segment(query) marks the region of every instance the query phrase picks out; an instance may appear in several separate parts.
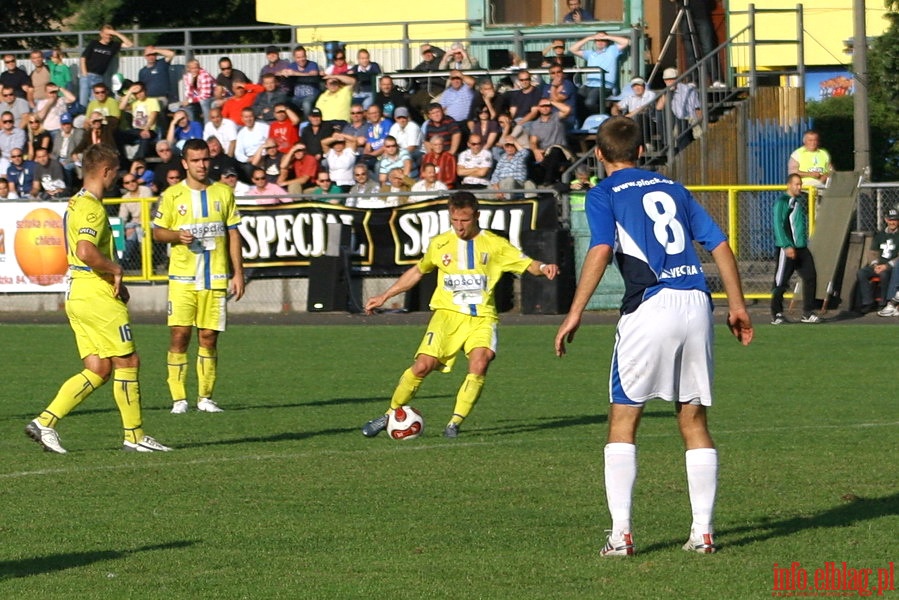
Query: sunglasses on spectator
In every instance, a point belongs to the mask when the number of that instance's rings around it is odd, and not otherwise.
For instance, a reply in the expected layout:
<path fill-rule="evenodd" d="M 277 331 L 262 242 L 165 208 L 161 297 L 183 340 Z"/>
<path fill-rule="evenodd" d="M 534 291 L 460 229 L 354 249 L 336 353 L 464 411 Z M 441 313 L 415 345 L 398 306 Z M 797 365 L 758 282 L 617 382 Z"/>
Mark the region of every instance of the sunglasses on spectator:
<path fill-rule="evenodd" d="M 252 180 L 255 181 L 261 181 L 266 179 L 266 177 L 264 176 L 255 176 L 257 177 L 252 177 Z"/>
<path fill-rule="evenodd" d="M 351 111 L 351 114 L 364 114 L 363 111 Z"/>
<path fill-rule="evenodd" d="M 10 97 L 14 96 L 14 93 L 12 92 L 8 92 L 10 93 L 2 93 L 2 96 L 5 97 Z"/>
<path fill-rule="evenodd" d="M 529 78 L 518 78 L 518 81 L 521 82 L 529 82 L 532 80 Z"/>
<path fill-rule="evenodd" d="M 14 59 L 6 59 L 5 58 L 4 63 L 9 64 L 15 63 L 17 61 Z"/>
<path fill-rule="evenodd" d="M 392 148 L 397 147 L 397 144 L 384 144 L 384 147 L 387 148 Z"/>
<path fill-rule="evenodd" d="M 363 172 L 358 172 L 353 174 L 355 175 L 353 176 L 357 177 L 361 177 L 367 175 Z"/>
<path fill-rule="evenodd" d="M 21 154 L 11 154 L 10 157 L 13 158 L 20 158 L 24 156 L 20 153 Z"/>
<path fill-rule="evenodd" d="M 482 142 L 472 141 L 471 142 L 470 140 L 469 145 L 474 146 L 478 146 L 482 145 Z"/>
<path fill-rule="evenodd" d="M 4 124 L 12 123 L 15 122 L 11 119 L 5 119 L 1 121 L 0 122 L 2 122 Z"/>

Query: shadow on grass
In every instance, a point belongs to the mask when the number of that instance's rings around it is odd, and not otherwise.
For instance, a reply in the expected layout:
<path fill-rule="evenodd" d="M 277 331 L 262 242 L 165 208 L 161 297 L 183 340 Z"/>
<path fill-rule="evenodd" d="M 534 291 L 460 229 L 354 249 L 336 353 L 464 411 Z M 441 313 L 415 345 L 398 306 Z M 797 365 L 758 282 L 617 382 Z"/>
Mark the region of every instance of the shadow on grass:
<path fill-rule="evenodd" d="M 10 561 L 0 562 L 0 581 L 16 578 L 45 574 L 89 565 L 100 562 L 119 559 L 141 552 L 187 548 L 199 542 L 193 541 L 178 541 L 169 543 L 145 546 L 129 550 L 115 550 L 62 553 L 44 556 L 39 556 Z"/>
<path fill-rule="evenodd" d="M 500 424 L 496 426 L 477 428 L 476 434 L 497 435 L 514 434 L 597 424 L 604 424 L 609 421 L 606 413 L 601 414 L 558 417 L 548 417 L 544 419 L 530 419 L 526 421 L 505 421 L 509 424 Z M 664 412 L 651 412 L 645 411 L 640 420 L 661 418 L 672 419 L 672 413 Z M 674 435 L 678 434 L 675 430 Z"/>
<path fill-rule="evenodd" d="M 859 522 L 899 515 L 899 492 L 893 495 L 877 498 L 863 498 L 851 494 L 843 497 L 844 503 L 814 515 L 808 516 L 799 516 L 776 520 L 761 519 L 755 523 L 743 526 L 716 530 L 716 540 L 725 548 L 746 546 L 763 542 L 775 538 L 790 536 L 805 530 L 845 527 Z M 684 540 L 676 540 L 639 548 L 642 551 L 667 550 L 673 545 L 679 545 Z"/>
<path fill-rule="evenodd" d="M 176 449 L 200 448 L 205 447 L 237 445 L 251 443 L 264 443 L 288 441 L 299 441 L 322 436 L 343 435 L 351 433 L 361 433 L 362 423 L 357 426 L 342 428 L 326 429 L 314 431 L 286 431 L 264 436 L 254 436 L 220 440 L 216 440 L 188 443 L 180 443 L 176 445 Z"/>

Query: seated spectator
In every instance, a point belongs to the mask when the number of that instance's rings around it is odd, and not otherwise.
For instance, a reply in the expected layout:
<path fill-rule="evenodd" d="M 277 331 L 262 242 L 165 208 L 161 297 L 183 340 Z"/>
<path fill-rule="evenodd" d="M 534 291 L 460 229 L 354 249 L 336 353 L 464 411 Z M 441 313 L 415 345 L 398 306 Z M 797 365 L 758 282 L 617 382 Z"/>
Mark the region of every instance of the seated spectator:
<path fill-rule="evenodd" d="M 224 171 L 229 170 L 233 170 L 237 173 L 240 169 L 240 165 L 237 160 L 225 153 L 221 144 L 217 137 L 211 135 L 206 141 L 209 149 L 210 161 L 208 172 L 208 177 L 213 181 L 219 181 Z"/>
<path fill-rule="evenodd" d="M 221 106 L 225 100 L 234 95 L 234 83 L 250 83 L 249 77 L 241 71 L 233 68 L 232 61 L 227 57 L 221 57 L 218 63 L 220 72 L 215 79 L 215 89 L 214 96 L 217 101 L 212 104 Z"/>
<path fill-rule="evenodd" d="M 353 175 L 353 168 L 356 163 L 355 142 L 347 140 L 339 131 L 331 136 L 322 140 L 322 144 L 328 169 L 329 177 L 334 184 L 340 187 L 342 192 L 346 193 L 354 184 Z"/>
<path fill-rule="evenodd" d="M 275 105 L 275 120 L 270 123 L 269 132 L 269 137 L 275 140 L 277 144 L 279 152 L 284 153 L 299 141 L 298 127 L 300 119 L 296 112 L 286 103 Z"/>
<path fill-rule="evenodd" d="M 0 201 L 10 201 L 17 200 L 18 196 L 15 191 L 10 185 L 8 181 L 5 176 L 0 176 Z"/>
<path fill-rule="evenodd" d="M 37 149 L 41 148 L 48 151 L 52 149 L 52 137 L 50 133 L 44 129 L 41 118 L 36 114 L 32 114 L 28 120 L 28 127 L 26 130 L 26 155 L 33 159 Z"/>
<path fill-rule="evenodd" d="M 142 159 L 137 159 L 132 161 L 128 171 L 138 179 L 139 185 L 143 185 L 149 187 L 152 185 L 154 176 L 153 170 L 147 169 L 146 161 Z"/>
<path fill-rule="evenodd" d="M 272 45 L 268 45 L 265 50 L 266 59 L 267 63 L 260 70 L 258 83 L 262 84 L 263 80 L 266 75 L 275 75 L 278 88 L 285 93 L 289 92 L 288 78 L 283 73 L 291 67 L 288 61 L 280 58 L 278 46 Z"/>
<path fill-rule="evenodd" d="M 166 137 L 167 141 L 180 152 L 185 142 L 191 139 L 202 139 L 203 133 L 203 124 L 191 119 L 187 110 L 177 110 L 172 117 Z"/>
<path fill-rule="evenodd" d="M 67 113 L 60 117 L 60 129 L 54 141 L 53 149 L 51 155 L 55 159 L 60 163 L 63 168 L 67 183 L 71 188 L 75 189 L 75 183 L 78 178 L 76 168 L 75 160 L 73 157 L 74 151 L 81 143 L 85 135 L 84 129 L 74 127 L 73 118 Z"/>
<path fill-rule="evenodd" d="M 145 83 L 137 82 L 130 87 L 120 101 L 120 109 L 131 114 L 131 128 L 117 131 L 118 138 L 121 143 L 120 152 L 124 153 L 124 147 L 133 144 L 137 144 L 137 149 L 131 158 L 136 159 L 143 159 L 148 156 L 157 139 L 157 123 L 161 110 L 157 98 L 147 96 Z"/>
<path fill-rule="evenodd" d="M 391 119 L 395 119 L 394 112 L 397 108 L 401 107 L 410 108 L 409 96 L 395 86 L 392 78 L 387 75 L 382 75 L 378 82 L 378 90 L 373 99 L 373 103 L 381 107 L 383 116 Z"/>
<path fill-rule="evenodd" d="M 85 150 L 90 146 L 94 144 L 101 143 L 106 144 L 115 148 L 114 127 L 103 113 L 98 110 L 89 114 L 88 118 L 86 119 L 87 129 L 80 143 L 75 148 L 72 153 L 74 161 L 80 164 L 81 158 Z"/>
<path fill-rule="evenodd" d="M 421 159 L 422 132 L 418 124 L 410 118 L 409 110 L 405 107 L 398 107 L 394 112 L 395 123 L 390 128 L 389 135 L 395 139 L 399 148 L 407 151 L 412 162 L 412 170 L 409 175 L 414 177 Z"/>
<path fill-rule="evenodd" d="M 75 114 L 81 112 L 82 108 L 77 102 L 76 96 L 68 90 L 59 87 L 52 81 L 46 84 L 48 95 L 45 99 L 36 101 L 33 115 L 41 119 L 43 128 L 55 139 L 61 128 L 60 118 L 64 115 L 68 115 L 73 118 Z"/>
<path fill-rule="evenodd" d="M 229 156 L 233 156 L 238 131 L 237 126 L 231 119 L 224 118 L 221 108 L 217 107 L 210 108 L 209 121 L 204 125 L 203 132 L 203 137 L 208 140 L 210 137 L 214 137 L 219 141 L 224 152 Z"/>
<path fill-rule="evenodd" d="M 552 39 L 551 43 L 542 49 L 541 54 L 545 57 L 540 67 L 549 68 L 553 66 L 557 66 L 564 67 L 564 58 L 566 54 L 565 42 L 562 38 Z"/>
<path fill-rule="evenodd" d="M 445 82 L 442 77 L 420 77 L 412 80 L 411 88 L 414 92 L 409 100 L 409 106 L 419 114 L 426 114 L 427 106 L 435 101 L 443 91 L 445 87 Z M 445 53 L 441 48 L 430 44 L 422 44 L 421 49 L 422 61 L 414 67 L 413 71 L 427 73 L 440 71 L 440 63 Z"/>
<path fill-rule="evenodd" d="M 563 118 L 567 131 L 570 131 L 577 128 L 577 115 L 576 110 L 577 90 L 573 82 L 565 77 L 563 67 L 556 65 L 549 68 L 549 73 L 550 79 L 549 84 L 544 86 L 541 94 L 542 98 L 550 100 L 553 104 L 552 112 L 557 113 L 556 103 L 563 103 L 569 108 L 567 117 Z M 532 111 L 531 120 L 539 115 L 536 111 Z"/>
<path fill-rule="evenodd" d="M 380 189 L 384 207 L 395 207 L 415 201 L 406 195 L 401 196 L 396 194 L 406 192 L 410 192 L 414 181 L 404 175 L 401 169 L 395 169 L 388 174 L 387 183 L 383 184 Z M 361 207 L 357 202 L 357 207 Z"/>
<path fill-rule="evenodd" d="M 566 129 L 563 121 L 568 116 L 569 107 L 562 101 L 552 102 L 548 99 L 542 99 L 538 105 L 539 116 L 531 123 L 529 141 L 530 148 L 535 160 L 533 180 L 546 188 L 559 180 L 561 172 L 571 159 L 572 154 L 566 145 Z M 557 112 L 551 112 L 555 108 Z"/>
<path fill-rule="evenodd" d="M 492 153 L 501 134 L 501 130 L 499 124 L 495 119 L 491 117 L 491 112 L 488 106 L 482 106 L 478 112 L 475 120 L 469 122 L 470 137 L 476 135 L 480 137 L 482 145 L 482 149 Z"/>
<path fill-rule="evenodd" d="M 288 100 L 287 94 L 280 88 L 275 73 L 267 73 L 262 76 L 261 83 L 263 90 L 257 94 L 253 101 L 252 107 L 257 120 L 260 120 L 270 124 L 276 119 L 275 107 L 279 105 L 283 106 L 287 104 Z"/>
<path fill-rule="evenodd" d="M 345 75 L 350 74 L 350 67 L 347 62 L 345 52 L 344 50 L 339 50 L 334 54 L 333 63 L 327 66 L 325 70 L 325 75 Z"/>
<path fill-rule="evenodd" d="M 533 84 L 533 76 L 526 70 L 522 70 L 517 73 L 517 82 L 518 88 L 507 92 L 506 97 L 504 101 L 509 112 L 513 119 L 520 121 L 527 118 L 539 102 L 542 95 L 542 90 Z"/>
<path fill-rule="evenodd" d="M 881 285 L 883 300 L 888 300 L 894 296 L 899 288 L 899 280 L 895 280 L 897 287 L 893 288 L 890 284 L 896 278 L 892 276 L 896 269 L 896 265 L 899 260 L 899 210 L 891 208 L 886 211 L 884 229 L 876 232 L 871 243 L 867 258 L 869 263 L 857 271 L 857 293 L 859 298 L 860 312 L 865 313 L 870 312 L 880 307 L 874 300 L 874 285 L 871 278 L 877 277 Z"/>
<path fill-rule="evenodd" d="M 496 198 L 510 198 L 499 190 L 522 189 L 528 181 L 527 162 L 529 155 L 529 151 L 520 145 L 516 137 L 507 136 L 501 141 L 504 153 L 498 160 L 490 180 L 491 188 L 497 190 Z"/>
<path fill-rule="evenodd" d="M 5 174 L 7 180 L 11 183 L 20 199 L 30 199 L 39 197 L 40 187 L 40 183 L 35 177 L 35 172 L 36 164 L 32 161 L 24 159 L 24 151 L 20 149 L 14 149 L 10 155 L 10 162 Z"/>
<path fill-rule="evenodd" d="M 141 219 L 142 203 L 138 201 L 120 203 L 118 215 L 124 228 L 125 247 L 122 259 L 122 268 L 132 270 L 141 268 L 141 242 L 144 236 L 145 232 Z M 131 172 L 124 174 L 121 180 L 121 197 L 127 199 L 152 198 L 153 194 L 150 188 L 141 184 L 141 180 Z"/>
<path fill-rule="evenodd" d="M 479 189 L 486 188 L 490 183 L 489 176 L 493 163 L 492 153 L 483 147 L 482 137 L 478 134 L 472 134 L 468 141 L 468 148 L 460 153 L 457 163 L 457 175 L 462 178 L 460 188 L 465 189 Z"/>
<path fill-rule="evenodd" d="M 198 60 L 194 59 L 186 62 L 185 72 L 182 78 L 183 90 L 183 99 L 181 104 L 188 112 L 192 121 L 203 123 L 209 120 L 209 111 L 212 105 L 215 83 L 214 79 L 200 64 Z"/>
<path fill-rule="evenodd" d="M 387 182 L 388 174 L 393 170 L 398 168 L 402 170 L 404 176 L 411 177 L 412 167 L 412 161 L 408 152 L 404 149 L 399 147 L 397 140 L 391 136 L 387 136 L 383 145 L 384 152 L 377 161 L 377 170 L 379 182 L 383 184 Z"/>
<path fill-rule="evenodd" d="M 278 152 L 276 140 L 268 138 L 259 146 L 249 162 L 256 169 L 262 169 L 265 173 L 269 182 L 277 184 L 280 178 L 280 168 L 284 155 Z"/>
<path fill-rule="evenodd" d="M 152 183 L 150 187 L 154 194 L 159 194 L 172 184 L 172 180 L 176 183 L 184 178 L 185 174 L 181 160 L 167 140 L 159 140 L 156 144 L 155 151 L 161 162 L 154 167 Z"/>
<path fill-rule="evenodd" d="M 299 195 L 315 178 L 319 170 L 319 163 L 314 156 L 308 154 L 305 144 L 301 142 L 294 145 L 292 149 L 284 155 L 280 168 L 280 176 L 277 183 L 293 195 Z"/>
<path fill-rule="evenodd" d="M 368 125 L 364 110 L 360 104 L 352 104 L 350 114 L 350 122 L 342 124 L 340 132 L 336 132 L 332 135 L 339 135 L 345 138 L 349 143 L 349 138 L 353 137 L 354 147 L 357 157 L 361 155 L 365 145 Z"/>
<path fill-rule="evenodd" d="M 265 122 L 257 121 L 253 109 L 249 107 L 243 109 L 242 114 L 243 126 L 238 132 L 235 147 L 235 153 L 234 158 L 245 166 L 249 164 L 251 157 L 255 154 L 257 149 L 268 139 L 269 126 Z"/>
<path fill-rule="evenodd" d="M 247 82 L 235 82 L 233 88 L 234 92 L 232 97 L 228 98 L 221 106 L 222 116 L 232 121 L 239 128 L 243 126 L 243 110 L 252 107 L 256 95 L 263 90 L 262 86 Z"/>
<path fill-rule="evenodd" d="M 222 172 L 220 181 L 233 189 L 235 197 L 239 199 L 247 197 L 247 193 L 251 187 L 250 185 L 242 181 L 240 182 L 238 169 L 228 168 Z"/>
<path fill-rule="evenodd" d="M 365 108 L 371 105 L 374 99 L 375 85 L 378 76 L 381 72 L 379 64 L 370 60 L 370 53 L 365 49 L 360 49 L 357 53 L 357 64 L 350 67 L 348 74 L 354 77 L 356 81 L 354 89 L 353 102 L 361 104 Z M 391 119 L 393 115 L 384 115 Z"/>
<path fill-rule="evenodd" d="M 24 152 L 27 140 L 24 130 L 16 126 L 14 115 L 9 111 L 4 111 L 0 116 L 0 176 L 5 176 L 6 170 L 10 163 L 10 158 L 12 151 L 17 149 Z"/>
<path fill-rule="evenodd" d="M 567 0 L 567 4 L 569 12 L 564 15 L 563 19 L 563 23 L 578 23 L 594 21 L 596 20 L 592 13 L 582 7 L 581 0 Z"/>
<path fill-rule="evenodd" d="M 166 170 L 161 169 L 161 165 L 156 168 L 157 171 L 163 171 L 163 183 L 158 193 L 162 193 L 169 187 L 176 185 L 185 178 L 185 171 L 181 168 L 169 168 Z M 154 181 L 154 186 L 156 185 Z"/>
<path fill-rule="evenodd" d="M 325 91 L 320 94 L 315 104 L 316 108 L 320 110 L 322 117 L 325 121 L 339 121 L 346 122 L 350 120 L 350 109 L 352 102 L 352 87 L 356 82 L 350 75 L 325 75 Z"/>
<path fill-rule="evenodd" d="M 380 187 L 378 183 L 370 179 L 369 171 L 364 164 L 356 164 L 353 170 L 354 184 L 348 192 L 351 195 L 345 200 L 345 205 L 349 207 L 364 208 L 379 208 L 385 206 L 380 198 L 377 197 Z"/>
<path fill-rule="evenodd" d="M 646 83 L 644 79 L 640 77 L 634 77 L 629 83 L 633 93 L 625 96 L 616 104 L 612 106 L 612 115 L 622 115 L 634 119 L 638 114 L 647 110 L 647 107 L 651 107 L 656 97 L 656 93 L 646 88 Z"/>
<path fill-rule="evenodd" d="M 99 83 L 94 85 L 92 89 L 94 98 L 88 104 L 86 108 L 86 114 L 89 115 L 96 111 L 102 114 L 106 122 L 111 128 L 112 131 L 117 130 L 121 116 L 121 110 L 117 101 L 111 96 L 109 88 L 103 83 Z M 86 121 L 84 129 L 90 129 L 89 125 Z"/>
<path fill-rule="evenodd" d="M 439 135 L 435 135 L 430 138 L 429 146 L 432 150 L 425 154 L 422 160 L 422 170 L 425 164 L 435 164 L 439 180 L 443 182 L 449 189 L 453 189 L 456 184 L 456 160 L 454 155 L 447 151 L 444 151 L 444 139 Z"/>
<path fill-rule="evenodd" d="M 449 76 L 449 84 L 440 97 L 440 104 L 444 109 L 444 113 L 462 125 L 467 121 L 475 94 L 474 89 L 476 82 L 474 78 L 464 74 L 458 70 L 452 70 Z"/>
<path fill-rule="evenodd" d="M 61 164 L 57 161 L 51 159 L 50 154 L 46 148 L 40 147 L 35 151 L 34 160 L 35 165 L 34 172 L 34 179 L 38 183 L 36 197 L 45 200 L 54 200 L 68 197 L 70 193 Z"/>
<path fill-rule="evenodd" d="M 247 191 L 245 195 L 252 198 L 256 205 L 271 205 L 283 203 L 287 203 L 293 201 L 287 194 L 283 188 L 275 183 L 270 182 L 264 169 L 256 167 L 252 170 L 251 177 L 252 185 Z"/>
<path fill-rule="evenodd" d="M 425 151 L 431 151 L 429 144 L 434 135 L 442 138 L 444 142 L 443 146 L 445 150 L 454 155 L 458 152 L 461 145 L 462 137 L 462 133 L 459 122 L 445 114 L 442 105 L 436 102 L 428 105 L 427 110 L 428 119 L 424 124 L 423 128 L 423 133 L 425 137 Z"/>
<path fill-rule="evenodd" d="M 477 90 L 472 101 L 469 115 L 467 117 L 469 132 L 475 122 L 482 109 L 486 108 L 490 119 L 495 120 L 500 112 L 499 102 L 500 98 L 491 79 L 485 77 L 478 83 Z"/>
<path fill-rule="evenodd" d="M 478 60 L 474 57 L 470 56 L 461 42 L 456 42 L 451 45 L 450 50 L 441 58 L 438 70 L 444 71 L 447 70 L 468 70 L 477 69 L 479 66 Z"/>
<path fill-rule="evenodd" d="M 527 131 L 520 125 L 516 123 L 508 113 L 501 113 L 497 119 L 500 130 L 499 140 L 504 140 L 507 136 L 515 137 L 520 146 L 525 147 L 529 147 L 529 136 Z M 494 159 L 497 161 L 506 154 L 503 146 L 498 143 L 493 148 Z"/>
<path fill-rule="evenodd" d="M 368 122 L 366 130 L 366 141 L 362 156 L 369 168 L 373 168 L 377 160 L 384 152 L 384 147 L 385 141 L 393 124 L 392 121 L 383 117 L 380 107 L 376 105 L 372 105 L 366 111 L 366 118 Z"/>
<path fill-rule="evenodd" d="M 323 73 L 316 62 L 308 60 L 306 49 L 302 46 L 297 46 L 293 51 L 294 62 L 290 63 L 286 69 L 282 70 L 279 74 L 292 82 L 292 94 L 294 101 L 301 109 L 304 117 L 308 118 L 320 93 L 320 77 Z"/>
<path fill-rule="evenodd" d="M 317 174 L 315 181 L 315 186 L 305 190 L 305 194 L 321 197 L 316 199 L 337 205 L 342 204 L 341 198 L 331 197 L 335 194 L 341 194 L 342 190 L 335 184 L 331 180 L 327 171 L 320 170 Z"/>
<path fill-rule="evenodd" d="M 570 190 L 574 192 L 585 192 L 589 190 L 595 185 L 587 167 L 583 165 L 580 166 L 575 169 L 575 176 L 570 183 Z"/>
<path fill-rule="evenodd" d="M 414 202 L 430 200 L 437 198 L 443 195 L 441 192 L 449 191 L 447 187 L 443 182 L 438 179 L 436 165 L 429 163 L 424 163 L 421 168 L 421 179 L 414 184 L 411 189 L 412 192 L 429 192 L 425 194 L 418 194 L 410 198 Z"/>
<path fill-rule="evenodd" d="M 322 111 L 315 107 L 308 116 L 308 121 L 304 127 L 300 130 L 300 141 L 305 145 L 307 153 L 313 156 L 317 161 L 321 161 L 323 157 L 323 149 L 321 143 L 322 140 L 333 135 L 334 131 L 333 125 L 329 123 L 326 125 L 324 121 Z"/>

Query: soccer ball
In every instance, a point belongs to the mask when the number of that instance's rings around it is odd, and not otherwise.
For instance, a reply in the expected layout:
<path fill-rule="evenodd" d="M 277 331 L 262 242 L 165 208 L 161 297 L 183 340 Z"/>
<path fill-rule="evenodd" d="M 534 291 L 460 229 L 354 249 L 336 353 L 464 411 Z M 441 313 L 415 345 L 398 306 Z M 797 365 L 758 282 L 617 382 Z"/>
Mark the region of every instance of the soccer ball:
<path fill-rule="evenodd" d="M 424 421 L 420 412 L 412 407 L 404 406 L 390 412 L 388 417 L 387 432 L 392 439 L 399 440 L 408 440 L 416 438 L 420 436 L 424 429 Z"/>

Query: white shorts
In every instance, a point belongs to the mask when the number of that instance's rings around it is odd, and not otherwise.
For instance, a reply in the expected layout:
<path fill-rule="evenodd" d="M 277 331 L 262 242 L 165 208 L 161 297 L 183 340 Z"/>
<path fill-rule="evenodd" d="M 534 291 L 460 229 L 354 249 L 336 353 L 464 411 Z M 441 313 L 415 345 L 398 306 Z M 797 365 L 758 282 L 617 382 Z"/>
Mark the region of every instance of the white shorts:
<path fill-rule="evenodd" d="M 713 323 L 710 299 L 705 292 L 664 289 L 643 303 L 632 313 L 622 316 L 618 324 L 610 374 L 610 403 L 630 405 L 640 405 L 653 398 L 709 406 L 712 402 L 711 392 L 713 355 L 712 347 Z"/>

